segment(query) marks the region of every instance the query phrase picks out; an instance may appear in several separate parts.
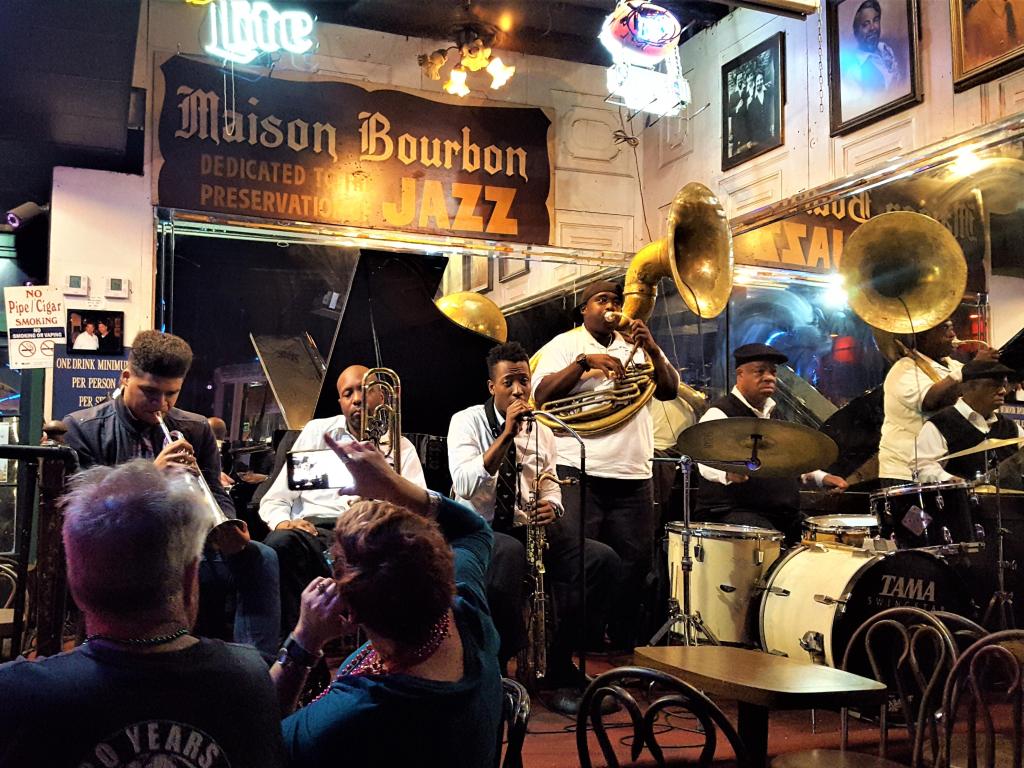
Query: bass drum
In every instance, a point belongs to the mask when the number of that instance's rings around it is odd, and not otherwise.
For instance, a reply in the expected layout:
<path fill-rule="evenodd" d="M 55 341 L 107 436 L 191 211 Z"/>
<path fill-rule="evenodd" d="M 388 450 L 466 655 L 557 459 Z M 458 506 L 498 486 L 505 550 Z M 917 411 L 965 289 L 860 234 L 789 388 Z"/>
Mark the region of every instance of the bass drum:
<path fill-rule="evenodd" d="M 767 652 L 834 666 L 841 664 L 846 647 L 855 630 L 868 618 L 888 608 L 910 606 L 929 611 L 942 610 L 968 616 L 970 602 L 962 580 L 946 561 L 926 551 L 902 550 L 887 554 L 875 554 L 852 548 L 819 545 L 794 547 L 779 561 L 768 576 L 760 611 L 761 645 Z"/>

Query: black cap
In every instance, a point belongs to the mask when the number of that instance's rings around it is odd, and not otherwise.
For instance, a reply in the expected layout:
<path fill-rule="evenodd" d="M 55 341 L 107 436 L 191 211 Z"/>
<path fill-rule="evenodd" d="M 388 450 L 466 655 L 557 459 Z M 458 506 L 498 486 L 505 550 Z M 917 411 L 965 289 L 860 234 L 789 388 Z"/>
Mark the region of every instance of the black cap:
<path fill-rule="evenodd" d="M 591 298 L 601 292 L 608 292 L 614 294 L 622 301 L 623 295 L 623 289 L 621 285 L 612 281 L 605 280 L 593 282 L 583 289 L 580 299 L 576 307 L 577 310 L 582 309 Z"/>
<path fill-rule="evenodd" d="M 964 366 L 962 372 L 964 382 L 976 380 L 983 380 L 987 379 L 996 380 L 1010 379 L 1016 381 L 1020 378 L 1017 372 L 1007 366 L 993 360 L 981 361 L 973 360 Z"/>
<path fill-rule="evenodd" d="M 735 364 L 738 366 L 746 363 L 763 360 L 779 364 L 788 362 L 788 357 L 770 345 L 758 343 L 752 343 L 743 345 L 734 350 Z"/>

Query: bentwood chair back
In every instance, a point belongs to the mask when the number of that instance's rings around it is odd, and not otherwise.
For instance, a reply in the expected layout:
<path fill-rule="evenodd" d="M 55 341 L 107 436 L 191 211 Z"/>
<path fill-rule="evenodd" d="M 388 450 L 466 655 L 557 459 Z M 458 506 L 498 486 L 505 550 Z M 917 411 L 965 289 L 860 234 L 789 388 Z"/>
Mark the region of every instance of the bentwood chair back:
<path fill-rule="evenodd" d="M 753 763 L 737 732 L 721 710 L 707 697 L 691 685 L 667 673 L 640 667 L 621 667 L 606 672 L 592 681 L 585 692 L 578 711 L 576 728 L 577 750 L 581 768 L 591 768 L 590 746 L 588 738 L 588 722 L 594 733 L 608 768 L 619 768 L 620 763 L 608 736 L 602 704 L 608 698 L 617 701 L 628 714 L 632 723 L 631 761 L 637 761 L 646 746 L 659 767 L 665 765 L 664 751 L 657 738 L 664 732 L 672 731 L 671 722 L 684 722 L 681 718 L 690 718 L 695 722 L 684 730 L 696 737 L 701 748 L 697 764 L 703 768 L 709 766 L 714 758 L 719 734 L 723 734 L 734 752 L 737 768 L 753 768 Z M 641 693 L 639 700 L 634 694 L 638 689 Z"/>
<path fill-rule="evenodd" d="M 957 758 L 956 763 L 971 768 L 995 768 L 999 766 L 1022 768 L 1022 735 L 1024 728 L 1024 630 L 1006 630 L 987 635 L 972 645 L 957 659 L 943 692 L 942 705 L 943 716 L 942 743 L 939 767 L 949 768 L 952 754 L 959 751 L 954 744 L 954 732 L 966 728 L 966 734 L 956 733 L 956 741 L 966 746 L 966 759 Z"/>
<path fill-rule="evenodd" d="M 872 677 L 885 685 L 899 700 L 900 710 L 913 745 L 911 765 L 916 768 L 922 764 L 926 755 L 937 755 L 939 740 L 937 713 L 944 685 L 957 656 L 956 638 L 945 622 L 931 613 L 913 607 L 901 607 L 885 610 L 871 617 L 856 630 L 849 643 L 842 662 L 843 669 Z M 880 739 L 879 756 L 885 759 L 888 750 L 889 706 L 883 705 L 879 712 Z M 847 714 L 843 711 L 843 748 L 847 742 Z M 861 668 L 866 662 L 868 669 Z"/>
<path fill-rule="evenodd" d="M 522 768 L 522 749 L 531 712 L 531 701 L 526 688 L 517 681 L 502 677 L 503 693 L 503 715 L 497 738 L 496 768 Z M 505 744 L 504 756 L 502 756 L 502 744 Z"/>

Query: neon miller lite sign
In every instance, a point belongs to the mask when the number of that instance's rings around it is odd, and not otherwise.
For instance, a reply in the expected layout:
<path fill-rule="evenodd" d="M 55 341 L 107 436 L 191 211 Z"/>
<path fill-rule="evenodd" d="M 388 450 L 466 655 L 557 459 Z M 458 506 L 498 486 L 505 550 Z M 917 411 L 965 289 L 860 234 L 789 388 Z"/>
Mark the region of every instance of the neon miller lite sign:
<path fill-rule="evenodd" d="M 304 11 L 278 11 L 267 2 L 243 0 L 217 0 L 209 5 L 204 50 L 212 56 L 246 65 L 263 53 L 273 53 L 282 50 L 297 54 L 306 53 L 314 47 L 313 32 L 314 18 Z"/>

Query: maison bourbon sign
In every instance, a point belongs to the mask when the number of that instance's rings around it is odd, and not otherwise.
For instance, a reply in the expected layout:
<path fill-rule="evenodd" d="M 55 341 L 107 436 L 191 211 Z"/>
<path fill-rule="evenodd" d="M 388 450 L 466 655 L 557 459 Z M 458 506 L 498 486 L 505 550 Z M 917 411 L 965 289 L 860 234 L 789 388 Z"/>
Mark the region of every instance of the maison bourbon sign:
<path fill-rule="evenodd" d="M 178 56 L 162 64 L 165 87 L 158 125 L 156 198 L 161 206 L 260 217 L 547 244 L 551 235 L 550 198 L 549 117 L 539 108 L 455 106 L 392 90 L 370 91 L 348 83 L 296 81 L 264 77 L 252 81 L 239 76 L 226 92 L 221 69 Z"/>

